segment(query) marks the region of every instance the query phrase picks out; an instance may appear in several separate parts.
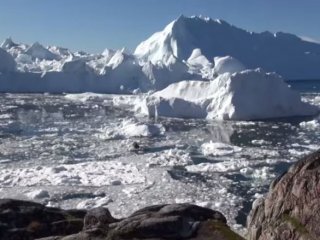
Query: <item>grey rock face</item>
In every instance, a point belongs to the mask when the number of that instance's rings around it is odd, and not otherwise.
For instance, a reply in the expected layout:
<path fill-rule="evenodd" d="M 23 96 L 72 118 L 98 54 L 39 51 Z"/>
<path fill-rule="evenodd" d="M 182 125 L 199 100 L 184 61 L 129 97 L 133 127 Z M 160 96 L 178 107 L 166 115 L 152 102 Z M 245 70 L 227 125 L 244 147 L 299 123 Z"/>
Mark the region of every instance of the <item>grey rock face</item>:
<path fill-rule="evenodd" d="M 270 188 L 269 192 L 265 199 L 255 203 L 248 219 L 249 240 L 256 240 L 313 240 L 320 239 L 320 150 L 302 159 L 295 164 L 284 174 L 274 181 Z"/>

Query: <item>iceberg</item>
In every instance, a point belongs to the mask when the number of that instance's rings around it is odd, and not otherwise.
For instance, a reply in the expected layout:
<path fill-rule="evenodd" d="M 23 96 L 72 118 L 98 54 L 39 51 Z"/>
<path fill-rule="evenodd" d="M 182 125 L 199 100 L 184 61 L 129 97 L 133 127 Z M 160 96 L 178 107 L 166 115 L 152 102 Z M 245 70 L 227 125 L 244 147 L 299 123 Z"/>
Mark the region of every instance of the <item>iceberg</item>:
<path fill-rule="evenodd" d="M 288 33 L 278 32 L 274 34 L 268 31 L 260 33 L 251 32 L 241 29 L 222 20 L 198 17 L 191 17 L 181 16 L 169 24 L 161 31 L 154 34 L 137 46 L 134 54 L 144 61 L 150 61 L 154 64 L 161 61 L 166 65 L 170 65 L 171 59 L 175 58 L 181 61 L 186 60 L 190 57 L 194 49 L 200 49 L 203 55 L 211 61 L 216 57 L 223 56 L 231 56 L 237 59 L 250 69 L 262 68 L 269 72 L 276 72 L 287 79 L 319 79 L 320 75 L 320 44 L 305 41 L 297 36 Z"/>
<path fill-rule="evenodd" d="M 183 81 L 169 85 L 168 87 L 160 91 L 155 92 L 146 98 L 137 106 L 136 110 L 141 113 L 151 116 L 159 116 L 179 118 L 200 118 L 224 120 L 253 120 L 314 115 L 320 112 L 318 107 L 302 102 L 299 94 L 291 89 L 287 85 L 280 76 L 274 73 L 267 73 L 260 69 L 249 70 L 233 73 L 225 73 L 210 81 Z"/>
<path fill-rule="evenodd" d="M 4 49 L 9 49 L 13 47 L 17 46 L 17 44 L 13 42 L 12 38 L 10 37 L 6 39 L 1 43 L 0 47 Z"/>

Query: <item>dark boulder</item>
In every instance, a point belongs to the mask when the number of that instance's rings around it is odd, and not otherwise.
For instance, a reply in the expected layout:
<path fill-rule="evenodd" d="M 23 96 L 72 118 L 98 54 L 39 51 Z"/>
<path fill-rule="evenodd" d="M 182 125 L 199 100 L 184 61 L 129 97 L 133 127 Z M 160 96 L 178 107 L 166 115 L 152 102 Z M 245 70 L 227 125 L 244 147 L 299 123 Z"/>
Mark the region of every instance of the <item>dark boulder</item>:
<path fill-rule="evenodd" d="M 255 202 L 252 210 L 248 219 L 249 240 L 256 240 L 313 240 L 320 239 L 320 150 L 305 157 L 289 168 L 287 172 L 274 181 L 271 186 L 268 194 L 265 199 L 261 199 Z"/>
<path fill-rule="evenodd" d="M 173 204 L 171 205 L 158 205 L 145 208 L 138 211 L 133 214 L 132 215 L 116 224 L 111 231 L 111 235 L 127 239 L 137 238 L 144 239 L 148 238 L 179 239 L 185 239 L 195 237 L 200 223 L 209 220 L 214 220 L 223 224 L 226 224 L 226 218 L 219 212 L 212 210 L 189 204 Z"/>
<path fill-rule="evenodd" d="M 84 225 L 83 230 L 88 233 L 91 233 L 103 235 L 107 235 L 109 230 L 109 226 L 112 222 L 113 223 L 120 221 L 114 218 L 113 218 L 111 214 L 107 208 L 98 207 L 88 211 L 84 219 Z"/>
<path fill-rule="evenodd" d="M 63 210 L 56 208 L 49 208 L 37 203 L 32 202 L 8 199 L 0 199 L 0 239 L 13 240 L 33 239 L 42 237 L 58 235 L 66 235 L 79 232 L 83 227 L 83 219 L 86 213 L 85 211 L 79 210 Z"/>
<path fill-rule="evenodd" d="M 141 239 L 152 240 L 162 240 L 169 239 L 176 240 L 180 239 L 207 240 L 244 240 L 239 236 L 230 230 L 226 223 L 226 218 L 219 212 L 209 209 L 189 204 L 174 204 L 170 205 L 158 205 L 145 208 L 134 213 L 127 218 L 120 220 L 114 219 L 110 214 L 108 210 L 99 208 L 88 212 L 85 221 L 84 230 L 77 234 L 59 238 L 54 237 L 43 239 L 42 240 L 121 240 Z"/>

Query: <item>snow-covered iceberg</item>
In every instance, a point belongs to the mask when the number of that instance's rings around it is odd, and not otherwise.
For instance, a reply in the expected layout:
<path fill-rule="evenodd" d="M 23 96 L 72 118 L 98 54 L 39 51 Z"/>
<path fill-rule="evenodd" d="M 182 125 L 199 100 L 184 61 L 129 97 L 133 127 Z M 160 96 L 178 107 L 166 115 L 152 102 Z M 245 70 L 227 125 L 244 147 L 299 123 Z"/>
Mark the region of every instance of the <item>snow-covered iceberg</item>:
<path fill-rule="evenodd" d="M 318 108 L 307 103 L 302 102 L 299 94 L 288 87 L 281 77 L 273 73 L 266 73 L 260 69 L 249 70 L 233 73 L 225 73 L 210 81 L 184 81 L 172 84 L 166 88 L 153 94 L 145 99 L 136 109 L 142 113 L 151 116 L 158 116 L 182 118 L 200 118 L 226 120 L 251 120 L 313 115 L 319 112 Z"/>
<path fill-rule="evenodd" d="M 295 35 L 281 32 L 273 33 L 267 31 L 260 33 L 251 32 L 241 29 L 222 20 L 198 17 L 189 17 L 181 16 L 169 24 L 161 31 L 154 34 L 137 46 L 134 54 L 143 60 L 155 63 L 162 61 L 169 66 L 172 58 L 180 60 L 187 60 L 195 49 L 200 49 L 203 55 L 211 61 L 214 57 L 221 56 L 232 56 L 241 61 L 247 68 L 252 69 L 260 67 L 269 72 L 276 72 L 287 79 L 318 79 L 320 76 L 320 44 L 312 43 L 304 40 Z"/>

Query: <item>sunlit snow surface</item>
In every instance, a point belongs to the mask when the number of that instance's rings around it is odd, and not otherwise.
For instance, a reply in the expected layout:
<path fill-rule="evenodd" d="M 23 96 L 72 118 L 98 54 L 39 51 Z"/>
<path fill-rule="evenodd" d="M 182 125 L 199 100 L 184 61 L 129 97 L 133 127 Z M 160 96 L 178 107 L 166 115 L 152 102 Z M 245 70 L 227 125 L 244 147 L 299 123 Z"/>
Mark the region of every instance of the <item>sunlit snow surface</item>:
<path fill-rule="evenodd" d="M 36 200 L 52 206 L 59 206 L 65 208 L 90 208 L 96 206 L 107 206 L 115 216 L 125 216 L 142 207 L 157 203 L 189 202 L 219 210 L 226 216 L 233 228 L 241 232 L 252 201 L 266 192 L 271 180 L 283 171 L 300 156 L 320 148 L 320 116 L 314 118 L 286 119 L 264 122 L 223 122 L 199 120 L 157 119 L 140 118 L 135 115 L 133 105 L 143 96 L 135 95 L 130 96 L 91 94 L 67 95 L 33 95 L 1 94 L 0 99 L 0 196 Z M 303 97 L 307 101 L 320 106 L 320 93 L 304 93 Z M 139 150 L 133 147 L 134 141 L 140 145 Z"/>

